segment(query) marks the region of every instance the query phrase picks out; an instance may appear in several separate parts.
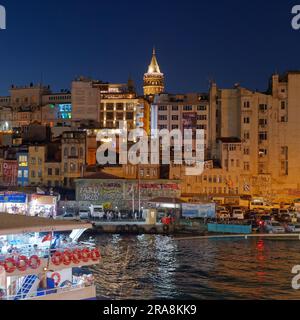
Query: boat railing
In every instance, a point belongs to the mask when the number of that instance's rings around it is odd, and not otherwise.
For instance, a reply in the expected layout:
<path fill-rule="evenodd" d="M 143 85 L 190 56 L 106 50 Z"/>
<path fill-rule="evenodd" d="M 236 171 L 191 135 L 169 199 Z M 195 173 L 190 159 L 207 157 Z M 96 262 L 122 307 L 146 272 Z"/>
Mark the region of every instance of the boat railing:
<path fill-rule="evenodd" d="M 33 292 L 25 296 L 22 293 L 18 295 L 17 294 L 13 295 L 6 295 L 5 289 L 4 291 L 3 289 L 2 296 L 0 294 L 0 300 L 17 300 L 19 295 L 19 301 L 21 296 L 22 300 L 31 300 L 31 299 L 49 295 L 75 291 L 81 289 L 90 287 L 94 286 L 94 283 L 76 283 L 78 284 L 74 284 L 64 287 L 60 288 L 60 287 L 57 288 L 47 289 L 39 291 Z"/>

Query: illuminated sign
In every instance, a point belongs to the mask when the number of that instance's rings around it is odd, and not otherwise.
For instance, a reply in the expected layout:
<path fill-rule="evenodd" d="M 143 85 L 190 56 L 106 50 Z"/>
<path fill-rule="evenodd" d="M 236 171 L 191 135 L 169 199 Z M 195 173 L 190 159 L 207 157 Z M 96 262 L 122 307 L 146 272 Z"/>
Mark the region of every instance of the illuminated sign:
<path fill-rule="evenodd" d="M 61 119 L 72 119 L 72 104 L 58 104 L 58 118 Z"/>

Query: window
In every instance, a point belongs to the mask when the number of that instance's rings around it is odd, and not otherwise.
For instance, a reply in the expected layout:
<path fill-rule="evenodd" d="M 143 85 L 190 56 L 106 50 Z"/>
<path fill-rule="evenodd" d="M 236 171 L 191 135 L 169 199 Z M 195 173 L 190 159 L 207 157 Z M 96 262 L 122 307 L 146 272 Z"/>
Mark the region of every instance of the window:
<path fill-rule="evenodd" d="M 259 140 L 261 141 L 263 141 L 267 140 L 268 136 L 267 132 L 259 132 Z"/>
<path fill-rule="evenodd" d="M 114 113 L 112 112 L 107 112 L 106 115 L 106 119 L 109 120 L 114 120 Z"/>
<path fill-rule="evenodd" d="M 178 106 L 172 106 L 172 111 L 178 111 L 179 110 Z"/>
<path fill-rule="evenodd" d="M 268 124 L 268 120 L 266 119 L 259 119 L 259 125 L 262 126 L 266 126 Z"/>
<path fill-rule="evenodd" d="M 168 120 L 168 116 L 166 115 L 159 115 L 159 120 L 162 121 L 167 121 Z"/>
<path fill-rule="evenodd" d="M 32 157 L 34 158 L 31 158 L 31 164 L 34 165 L 36 164 L 36 158 Z"/>
<path fill-rule="evenodd" d="M 207 120 L 207 116 L 205 115 L 197 115 L 197 120 L 200 121 L 206 121 Z"/>
<path fill-rule="evenodd" d="M 48 176 L 52 176 L 52 168 L 48 168 Z"/>
<path fill-rule="evenodd" d="M 250 101 L 244 101 L 244 108 L 250 108 Z"/>
<path fill-rule="evenodd" d="M 281 122 L 284 122 L 282 123 L 287 122 L 288 122 L 288 120 L 287 116 L 282 116 L 281 118 Z"/>
<path fill-rule="evenodd" d="M 259 110 L 262 112 L 267 111 L 268 108 L 266 104 L 260 104 L 259 106 Z"/>
<path fill-rule="evenodd" d="M 193 109 L 193 107 L 191 106 L 184 106 L 183 109 L 185 111 L 192 111 Z"/>
<path fill-rule="evenodd" d="M 41 178 L 42 176 L 42 170 L 38 170 L 38 177 Z"/>
<path fill-rule="evenodd" d="M 178 121 L 179 120 L 179 116 L 177 115 L 173 115 L 172 118 L 173 121 Z"/>
<path fill-rule="evenodd" d="M 207 110 L 207 106 L 197 106 L 197 110 L 200 111 L 206 111 Z"/>
<path fill-rule="evenodd" d="M 38 158 L 38 164 L 41 165 L 42 165 L 42 159 L 40 158 Z"/>
<path fill-rule="evenodd" d="M 285 101 L 281 101 L 281 110 L 285 110 L 286 108 L 286 102 Z"/>
<path fill-rule="evenodd" d="M 116 106 L 117 111 L 123 111 L 124 109 L 124 104 L 122 103 L 117 103 Z"/>
<path fill-rule="evenodd" d="M 77 151 L 75 147 L 72 147 L 71 150 L 71 157 L 76 157 Z"/>
<path fill-rule="evenodd" d="M 244 170 L 246 171 L 250 171 L 250 163 L 248 162 L 244 162 Z"/>
<path fill-rule="evenodd" d="M 172 125 L 172 130 L 179 129 L 179 126 L 177 125 Z"/>
<path fill-rule="evenodd" d="M 35 171 L 31 171 L 31 178 L 35 178 Z"/>
<path fill-rule="evenodd" d="M 64 149 L 64 157 L 68 157 L 68 149 L 66 146 Z"/>
<path fill-rule="evenodd" d="M 107 111 L 113 111 L 114 109 L 114 104 L 112 103 L 107 103 L 106 108 Z"/>
<path fill-rule="evenodd" d="M 244 138 L 245 140 L 249 140 L 250 138 L 250 132 L 246 131 L 244 133 Z"/>
<path fill-rule="evenodd" d="M 240 161 L 238 160 L 236 160 L 236 167 L 239 168 L 240 166 Z"/>
<path fill-rule="evenodd" d="M 79 151 L 80 149 L 80 158 L 83 158 L 84 156 L 84 151 L 82 147 L 80 147 Z"/>
<path fill-rule="evenodd" d="M 167 106 L 159 106 L 158 109 L 158 111 L 167 111 L 168 110 Z"/>
<path fill-rule="evenodd" d="M 268 150 L 266 149 L 260 149 L 259 152 L 259 156 L 262 157 L 267 155 L 268 154 Z"/>
<path fill-rule="evenodd" d="M 60 175 L 60 171 L 59 168 L 56 168 L 55 171 L 55 175 L 58 176 Z"/>
<path fill-rule="evenodd" d="M 126 120 L 133 120 L 134 116 L 133 112 L 127 112 L 126 118 L 128 119 Z"/>
<path fill-rule="evenodd" d="M 67 173 L 68 171 L 68 163 L 64 163 L 64 172 Z"/>
<path fill-rule="evenodd" d="M 250 118 L 248 117 L 244 117 L 244 124 L 250 124 Z"/>
<path fill-rule="evenodd" d="M 76 164 L 72 163 L 70 165 L 70 170 L 71 172 L 75 172 L 76 170 Z"/>
<path fill-rule="evenodd" d="M 22 170 L 18 170 L 18 178 L 22 178 L 23 176 L 23 174 Z"/>
<path fill-rule="evenodd" d="M 231 159 L 231 167 L 234 167 L 234 163 L 235 163 L 234 159 Z"/>
<path fill-rule="evenodd" d="M 244 148 L 244 155 L 250 155 L 250 149 L 248 148 Z"/>

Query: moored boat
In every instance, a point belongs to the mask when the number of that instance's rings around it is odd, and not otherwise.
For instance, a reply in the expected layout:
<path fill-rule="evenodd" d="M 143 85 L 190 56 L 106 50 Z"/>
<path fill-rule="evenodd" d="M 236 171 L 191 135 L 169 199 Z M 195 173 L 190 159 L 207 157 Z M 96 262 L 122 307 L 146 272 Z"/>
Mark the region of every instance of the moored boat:
<path fill-rule="evenodd" d="M 93 275 L 88 272 L 77 272 L 82 269 L 99 263 L 101 259 L 100 252 L 92 241 L 82 242 L 77 241 L 86 230 L 91 228 L 92 224 L 74 221 L 60 221 L 51 219 L 5 214 L 0 214 L 0 300 L 87 300 L 96 299 L 96 290 Z"/>

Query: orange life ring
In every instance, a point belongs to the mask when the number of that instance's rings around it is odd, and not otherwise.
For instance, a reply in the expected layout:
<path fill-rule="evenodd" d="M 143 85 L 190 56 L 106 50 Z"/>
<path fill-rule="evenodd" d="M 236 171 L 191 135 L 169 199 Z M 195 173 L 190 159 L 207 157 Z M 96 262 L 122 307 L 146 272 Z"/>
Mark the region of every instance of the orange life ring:
<path fill-rule="evenodd" d="M 51 277 L 54 281 L 56 286 L 58 286 L 61 281 L 61 276 L 58 272 L 54 272 L 56 273 L 53 273 Z"/>
<path fill-rule="evenodd" d="M 34 256 L 31 256 L 28 262 L 28 264 L 30 267 L 30 268 L 35 270 L 39 268 L 41 264 L 41 259 L 36 255 L 32 255 Z"/>
<path fill-rule="evenodd" d="M 79 264 L 80 260 L 81 262 L 82 256 L 81 251 L 79 249 L 75 249 L 72 254 L 72 260 L 74 264 Z"/>
<path fill-rule="evenodd" d="M 57 266 L 61 265 L 63 261 L 63 254 L 60 252 L 55 252 L 51 259 L 52 263 Z"/>
<path fill-rule="evenodd" d="M 73 255 L 71 251 L 67 250 L 63 253 L 63 264 L 67 266 L 70 265 L 73 259 L 72 256 Z"/>
<path fill-rule="evenodd" d="M 101 255 L 99 249 L 96 248 L 92 250 L 91 253 L 91 259 L 94 261 L 98 261 L 101 257 Z"/>
<path fill-rule="evenodd" d="M 16 259 L 11 258 L 7 258 L 4 263 L 4 267 L 6 272 L 9 273 L 13 273 L 17 268 L 17 264 L 15 260 Z"/>
<path fill-rule="evenodd" d="M 83 249 L 81 253 L 82 253 L 82 261 L 84 262 L 88 262 L 91 256 L 91 253 L 89 249 L 85 248 L 86 249 Z"/>
<path fill-rule="evenodd" d="M 18 270 L 22 272 L 26 271 L 27 267 L 29 262 L 26 256 L 19 256 L 16 264 Z"/>

